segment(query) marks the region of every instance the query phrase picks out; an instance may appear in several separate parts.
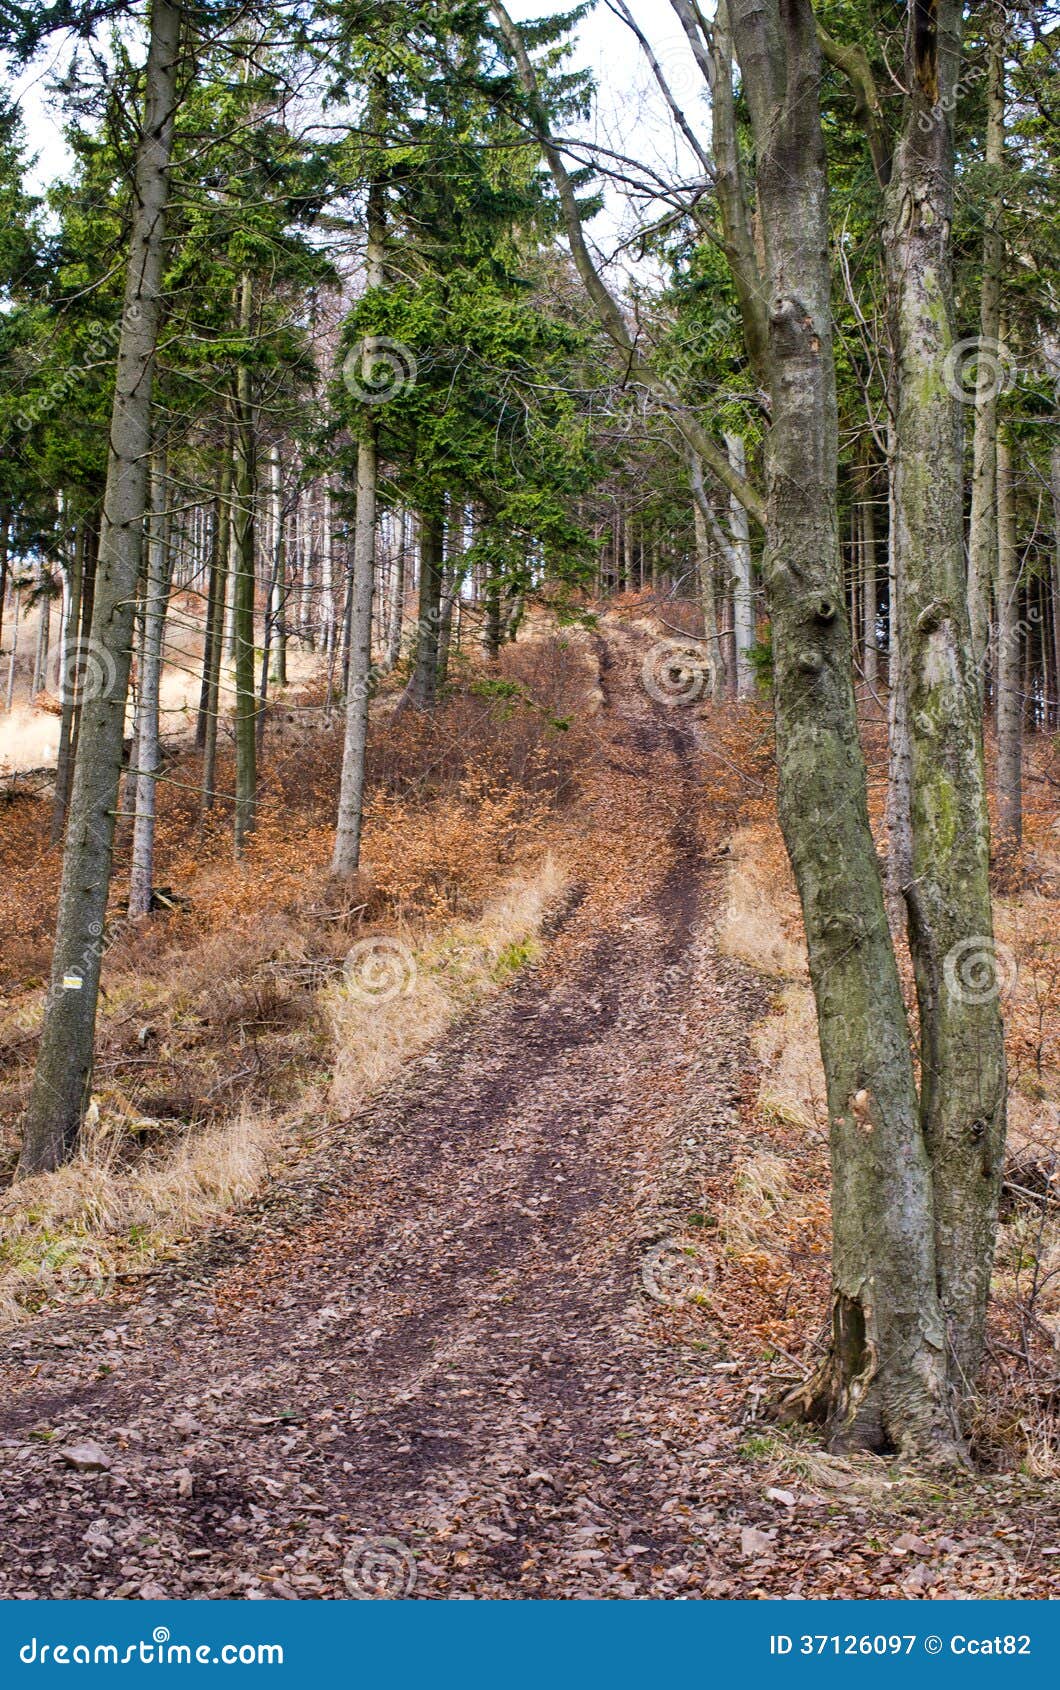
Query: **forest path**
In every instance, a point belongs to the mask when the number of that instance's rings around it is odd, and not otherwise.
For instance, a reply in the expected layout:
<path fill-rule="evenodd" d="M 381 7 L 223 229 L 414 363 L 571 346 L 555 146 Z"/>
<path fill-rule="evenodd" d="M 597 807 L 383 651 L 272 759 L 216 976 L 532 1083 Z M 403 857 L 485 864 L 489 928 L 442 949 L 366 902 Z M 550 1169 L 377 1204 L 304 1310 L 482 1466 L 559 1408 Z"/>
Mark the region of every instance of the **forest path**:
<path fill-rule="evenodd" d="M 675 1401 L 710 1387 L 719 1350 L 666 1344 L 669 1250 L 657 1242 L 682 1229 L 699 1199 L 698 1167 L 723 1150 L 725 1124 L 738 1106 L 753 989 L 696 926 L 712 884 L 696 825 L 695 762 L 687 714 L 654 703 L 639 681 L 644 637 L 616 630 L 600 641 L 604 702 L 596 737 L 598 781 L 585 816 L 600 871 L 594 888 L 576 888 L 541 967 L 527 973 L 414 1064 L 401 1086 L 325 1154 L 137 1299 L 56 1315 L 3 1342 L 3 1595 L 346 1595 L 350 1579 L 398 1592 L 413 1578 L 418 1596 L 664 1594 L 700 1584 L 732 1556 L 731 1530 L 715 1545 L 711 1450 L 667 1433 Z M 92 1438 L 113 1462 L 107 1473 L 75 1472 L 58 1452 Z"/>
<path fill-rule="evenodd" d="M 611 621 L 597 639 L 603 696 L 570 847 L 578 882 L 554 923 L 543 959 L 409 1066 L 398 1086 L 269 1187 L 265 1195 L 138 1289 L 52 1313 L 0 1340 L 0 1597 L 647 1597 L 878 1593 L 880 1560 L 906 1520 L 941 1533 L 946 1520 L 922 1521 L 923 1503 L 888 1500 L 871 1537 L 865 1495 L 775 1490 L 747 1424 L 755 1386 L 726 1356 L 724 1322 L 696 1292 L 712 1280 L 717 1237 L 700 1213 L 708 1181 L 732 1165 L 742 1108 L 755 1096 L 749 1030 L 765 1004 L 762 984 L 716 951 L 712 922 L 722 882 L 714 861 L 735 814 L 708 791 L 711 745 L 696 746 L 695 712 L 658 703 L 645 688 L 643 664 L 661 651 L 648 634 Z M 982 1525 L 968 1553 L 942 1537 L 946 1595 L 957 1571 L 979 1592 L 1011 1594 L 1015 1560 L 981 1555 Z M 918 1595 L 915 1536 L 886 1563 Z M 94 1442 L 107 1469 L 78 1471 L 62 1451 Z"/>

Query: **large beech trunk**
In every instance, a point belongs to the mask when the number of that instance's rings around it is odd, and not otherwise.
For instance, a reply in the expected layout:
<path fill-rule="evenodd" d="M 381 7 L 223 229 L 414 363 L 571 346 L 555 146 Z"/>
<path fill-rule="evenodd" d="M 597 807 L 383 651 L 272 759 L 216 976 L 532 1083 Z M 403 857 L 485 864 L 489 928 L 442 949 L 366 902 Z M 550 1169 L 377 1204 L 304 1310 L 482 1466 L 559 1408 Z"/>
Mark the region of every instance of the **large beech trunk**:
<path fill-rule="evenodd" d="M 152 381 L 161 305 L 165 218 L 175 113 L 181 8 L 164 0 L 154 0 L 147 67 L 144 123 L 137 151 L 121 332 L 118 351 L 90 648 L 86 662 L 78 750 L 66 833 L 51 979 L 34 1082 L 26 1116 L 19 1172 L 23 1175 L 54 1168 L 73 1154 L 90 1092 L 96 1015 L 122 757 L 134 609 L 141 563 L 151 436 Z"/>
<path fill-rule="evenodd" d="M 953 157 L 952 116 L 959 58 L 961 7 L 947 0 L 937 5 L 910 7 L 905 66 L 906 108 L 887 195 L 885 241 L 897 395 L 894 505 L 897 624 L 911 775 L 911 865 L 905 891 L 921 1030 L 921 1121 L 933 1171 L 939 1292 L 945 1316 L 951 1382 L 960 1396 L 968 1393 L 979 1366 L 990 1280 L 1005 1129 L 1005 1067 L 989 885 L 989 842 L 979 689 L 971 638 L 963 530 L 962 407 L 956 373 L 947 362 L 954 343 L 951 317 Z"/>
<path fill-rule="evenodd" d="M 832 344 L 825 163 L 819 112 L 819 57 L 813 8 L 802 0 L 732 0 L 729 10 L 756 142 L 759 208 L 765 244 L 771 427 L 768 444 L 765 573 L 773 622 L 780 818 L 804 913 L 828 1097 L 833 1178 L 833 1338 L 827 1363 L 792 1406 L 827 1418 L 833 1442 L 953 1457 L 956 1443 L 946 1384 L 945 1330 L 937 1295 L 930 1168 L 919 1124 L 908 1030 L 867 808 L 866 776 L 857 738 L 849 624 L 845 613 L 837 508 L 837 416 Z"/>

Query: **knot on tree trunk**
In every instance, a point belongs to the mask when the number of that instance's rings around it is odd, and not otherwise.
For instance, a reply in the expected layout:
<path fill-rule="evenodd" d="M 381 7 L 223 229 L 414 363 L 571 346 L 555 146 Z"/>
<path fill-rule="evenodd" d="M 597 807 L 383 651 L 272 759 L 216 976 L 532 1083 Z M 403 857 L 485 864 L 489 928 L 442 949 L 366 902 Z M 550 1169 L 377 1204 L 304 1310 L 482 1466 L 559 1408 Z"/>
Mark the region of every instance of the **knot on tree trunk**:
<path fill-rule="evenodd" d="M 773 352 L 780 358 L 798 355 L 817 354 L 821 347 L 811 312 L 798 298 L 777 295 L 771 301 L 769 315 Z"/>

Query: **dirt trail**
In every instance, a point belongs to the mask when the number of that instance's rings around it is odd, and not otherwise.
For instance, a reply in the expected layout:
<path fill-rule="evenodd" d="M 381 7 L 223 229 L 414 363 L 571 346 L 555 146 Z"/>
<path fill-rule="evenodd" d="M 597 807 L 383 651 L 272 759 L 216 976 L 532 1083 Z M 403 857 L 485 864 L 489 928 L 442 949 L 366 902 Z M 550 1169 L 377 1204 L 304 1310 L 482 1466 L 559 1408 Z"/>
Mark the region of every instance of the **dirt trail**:
<path fill-rule="evenodd" d="M 638 638 L 612 635 L 604 650 L 600 814 L 588 817 L 605 870 L 596 887 L 577 890 L 559 919 L 545 960 L 413 1065 L 398 1091 L 139 1297 L 60 1314 L 0 1345 L 2 1479 L 0 1596 L 345 1597 L 350 1587 L 419 1597 L 763 1595 L 763 1553 L 784 1552 L 784 1578 L 768 1594 L 814 1593 L 833 1556 L 831 1508 L 821 1497 L 794 1511 L 767 1496 L 761 1469 L 740 1458 L 743 1395 L 724 1356 L 724 1334 L 693 1306 L 669 1307 L 670 1236 L 688 1233 L 706 1175 L 724 1159 L 752 1065 L 746 1040 L 761 988 L 715 952 L 710 932 L 715 844 L 697 824 L 696 760 L 689 717 L 651 702 L 638 682 Z M 108 1472 L 73 1472 L 59 1451 L 92 1438 L 113 1462 Z M 643 821 L 641 849 L 631 856 L 621 815 Z M 688 1274 L 710 1274 L 707 1243 L 700 1259 L 676 1257 Z"/>

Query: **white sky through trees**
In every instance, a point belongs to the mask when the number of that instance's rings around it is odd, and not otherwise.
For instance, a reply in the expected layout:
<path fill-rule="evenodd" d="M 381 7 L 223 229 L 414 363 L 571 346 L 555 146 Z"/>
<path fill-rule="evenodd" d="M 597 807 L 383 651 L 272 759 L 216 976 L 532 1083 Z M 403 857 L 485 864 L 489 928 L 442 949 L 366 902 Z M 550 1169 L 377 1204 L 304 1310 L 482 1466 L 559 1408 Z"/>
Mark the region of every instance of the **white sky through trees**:
<path fill-rule="evenodd" d="M 591 71 L 598 89 L 593 118 L 579 130 L 579 138 L 671 174 L 687 175 L 691 167 L 685 147 L 676 139 L 665 105 L 642 54 L 630 31 L 603 0 L 599 0 L 578 30 L 573 64 Z M 61 133 L 62 104 L 50 91 L 55 78 L 70 62 L 70 36 L 64 33 L 47 44 L 35 63 L 13 81 L 13 94 L 22 112 L 29 151 L 36 158 L 27 178 L 27 187 L 36 192 L 67 173 L 71 160 Z M 676 18 L 665 0 L 630 0 L 630 10 L 651 42 L 675 94 L 694 122 L 698 109 L 704 120 L 702 80 Z M 605 257 L 632 227 L 621 192 L 612 185 L 606 191 L 607 209 L 594 222 L 590 232 Z M 546 0 L 510 0 L 510 11 L 519 22 L 555 12 Z"/>

